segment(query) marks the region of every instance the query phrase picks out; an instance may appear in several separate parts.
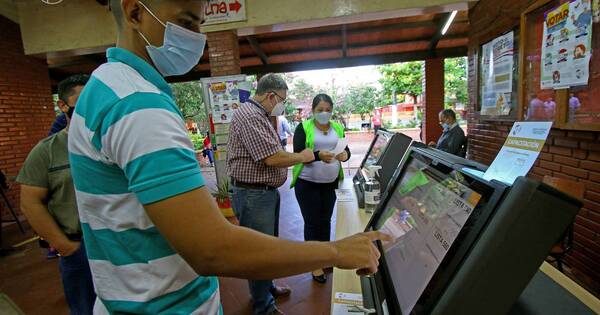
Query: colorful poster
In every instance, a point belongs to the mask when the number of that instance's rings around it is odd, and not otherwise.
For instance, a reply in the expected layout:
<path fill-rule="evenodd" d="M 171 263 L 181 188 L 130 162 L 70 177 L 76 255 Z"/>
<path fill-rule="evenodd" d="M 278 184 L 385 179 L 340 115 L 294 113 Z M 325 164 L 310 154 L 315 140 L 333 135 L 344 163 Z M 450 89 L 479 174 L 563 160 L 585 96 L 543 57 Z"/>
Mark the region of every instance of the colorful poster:
<path fill-rule="evenodd" d="M 506 141 L 498 154 L 484 175 L 483 178 L 489 181 L 493 179 L 512 185 L 517 177 L 527 175 L 540 153 L 543 147 L 552 126 L 552 122 L 516 122 L 513 126 Z"/>
<path fill-rule="evenodd" d="M 514 32 L 509 32 L 482 46 L 482 68 L 481 72 L 482 76 L 482 100 L 481 115 L 509 115 L 512 107 L 514 52 Z"/>
<path fill-rule="evenodd" d="M 213 123 L 218 124 L 225 124 L 230 123 L 233 115 L 233 111 L 239 108 L 240 100 L 240 93 L 238 88 L 238 84 L 244 81 L 238 78 L 225 78 L 222 80 L 212 80 L 204 82 L 205 92 L 206 98 L 208 102 L 210 110 L 209 111 L 212 117 Z"/>
<path fill-rule="evenodd" d="M 591 57 L 592 17 L 591 0 L 575 0 L 563 4 L 545 14 L 541 55 L 541 89 L 558 89 L 581 85 L 587 85 L 589 77 L 589 65 Z"/>

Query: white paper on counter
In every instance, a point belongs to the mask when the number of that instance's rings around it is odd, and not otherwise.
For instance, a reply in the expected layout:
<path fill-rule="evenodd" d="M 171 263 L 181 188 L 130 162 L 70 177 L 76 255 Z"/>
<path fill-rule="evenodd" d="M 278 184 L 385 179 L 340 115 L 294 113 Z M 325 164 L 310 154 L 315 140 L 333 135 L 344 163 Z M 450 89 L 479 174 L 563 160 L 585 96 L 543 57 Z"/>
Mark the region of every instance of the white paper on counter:
<path fill-rule="evenodd" d="M 336 189 L 335 191 L 338 203 L 339 202 L 351 202 L 355 200 L 351 189 Z"/>

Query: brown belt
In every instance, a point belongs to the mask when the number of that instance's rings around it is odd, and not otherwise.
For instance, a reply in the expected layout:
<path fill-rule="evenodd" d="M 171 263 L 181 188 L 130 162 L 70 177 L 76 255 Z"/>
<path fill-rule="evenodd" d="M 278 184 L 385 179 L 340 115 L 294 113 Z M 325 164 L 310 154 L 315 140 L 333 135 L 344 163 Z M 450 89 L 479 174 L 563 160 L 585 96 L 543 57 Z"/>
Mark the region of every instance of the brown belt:
<path fill-rule="evenodd" d="M 234 179 L 231 180 L 233 186 L 241 188 L 251 189 L 262 190 L 276 190 L 277 188 L 272 186 L 261 184 L 255 184 L 240 182 Z"/>

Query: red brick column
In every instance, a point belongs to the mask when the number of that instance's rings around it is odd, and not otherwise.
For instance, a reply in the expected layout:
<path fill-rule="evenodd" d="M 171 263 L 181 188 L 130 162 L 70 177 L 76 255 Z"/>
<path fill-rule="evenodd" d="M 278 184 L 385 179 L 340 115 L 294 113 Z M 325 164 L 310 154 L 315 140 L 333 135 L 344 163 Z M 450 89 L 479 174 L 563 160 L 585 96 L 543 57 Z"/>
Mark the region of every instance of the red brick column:
<path fill-rule="evenodd" d="M 220 76 L 241 74 L 239 47 L 237 35 L 235 31 L 222 31 L 220 32 L 213 32 L 207 33 L 207 39 L 211 76 Z"/>
<path fill-rule="evenodd" d="M 0 43 L 0 170 L 4 171 L 8 176 L 16 176 L 29 152 L 35 144 L 46 136 L 55 117 L 51 88 L 47 65 L 42 60 L 24 55 L 19 26 L 15 23 L 0 15 L 0 28 L 2 32 Z M 18 208 L 19 186 L 12 182 L 12 187 L 7 194 L 14 208 Z M 5 208 L 2 200 L 0 202 L 1 216 L 8 218 L 9 213 Z"/>
<path fill-rule="evenodd" d="M 439 112 L 444 109 L 444 58 L 436 58 L 434 59 L 427 59 L 425 62 L 425 71 L 423 83 L 423 102 L 424 106 L 423 125 L 423 134 L 424 142 L 428 143 L 432 141 L 437 142 L 442 132 L 442 128 L 439 124 Z"/>

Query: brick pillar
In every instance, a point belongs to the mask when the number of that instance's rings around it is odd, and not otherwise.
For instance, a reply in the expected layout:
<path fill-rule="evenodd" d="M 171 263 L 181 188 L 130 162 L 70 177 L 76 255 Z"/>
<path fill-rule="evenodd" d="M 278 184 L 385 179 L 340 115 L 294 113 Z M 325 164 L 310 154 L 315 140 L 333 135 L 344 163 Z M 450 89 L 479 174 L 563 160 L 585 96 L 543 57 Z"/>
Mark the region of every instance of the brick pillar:
<path fill-rule="evenodd" d="M 19 25 L 0 15 L 0 28 L 2 32 L 0 43 L 0 169 L 9 176 L 9 181 L 12 186 L 8 193 L 11 204 L 18 209 L 18 203 L 19 187 L 10 178 L 17 175 L 24 161 L 32 147 L 40 140 L 46 137 L 55 116 L 48 70 L 45 61 L 24 55 Z M 4 206 L 3 201 L 0 201 L 1 215 L 8 219 L 9 213 Z"/>
<path fill-rule="evenodd" d="M 227 30 L 229 31 L 211 32 L 207 33 L 207 42 L 208 46 L 211 77 L 240 74 L 241 73 L 239 48 L 238 39 L 236 31 Z"/>
<path fill-rule="evenodd" d="M 207 39 L 211 76 L 214 77 L 240 74 L 241 73 L 239 48 L 238 39 L 236 31 L 227 30 L 229 31 L 211 32 L 207 33 Z M 215 160 L 215 166 L 217 181 L 217 185 L 221 186 L 224 183 L 228 181 L 226 161 Z"/>
<path fill-rule="evenodd" d="M 425 73 L 423 83 L 423 102 L 424 106 L 423 125 L 423 139 L 426 144 L 432 141 L 437 142 L 442 132 L 442 128 L 439 124 L 439 112 L 444 109 L 444 58 L 436 58 L 434 59 L 427 59 L 425 62 Z"/>

